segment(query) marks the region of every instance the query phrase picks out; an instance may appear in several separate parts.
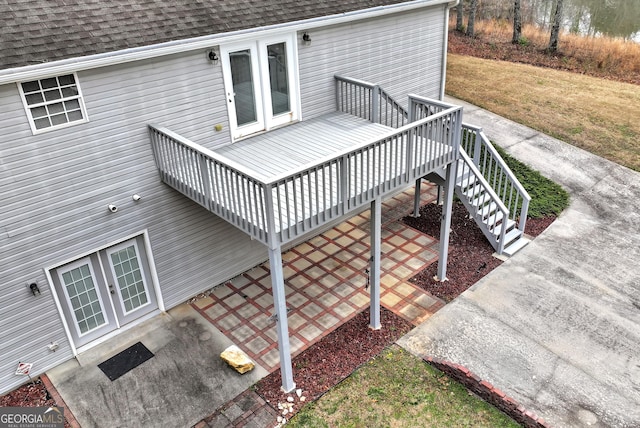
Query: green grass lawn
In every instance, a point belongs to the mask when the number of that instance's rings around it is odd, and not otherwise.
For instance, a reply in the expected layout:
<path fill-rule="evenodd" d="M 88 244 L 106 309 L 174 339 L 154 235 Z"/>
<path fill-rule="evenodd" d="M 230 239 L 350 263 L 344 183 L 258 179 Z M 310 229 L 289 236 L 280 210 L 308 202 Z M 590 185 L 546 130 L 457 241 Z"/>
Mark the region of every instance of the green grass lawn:
<path fill-rule="evenodd" d="M 318 400 L 305 406 L 286 426 L 315 428 L 324 427 L 458 427 L 518 427 L 521 426 L 501 412 L 478 397 L 469 393 L 466 388 L 450 379 L 441 372 L 399 347 L 392 346 L 362 366 L 349 377 Z"/>
<path fill-rule="evenodd" d="M 640 172 L 640 91 L 640 86 L 573 73 L 523 64 L 450 54 L 447 61 L 446 93 L 451 95 L 598 155 Z"/>

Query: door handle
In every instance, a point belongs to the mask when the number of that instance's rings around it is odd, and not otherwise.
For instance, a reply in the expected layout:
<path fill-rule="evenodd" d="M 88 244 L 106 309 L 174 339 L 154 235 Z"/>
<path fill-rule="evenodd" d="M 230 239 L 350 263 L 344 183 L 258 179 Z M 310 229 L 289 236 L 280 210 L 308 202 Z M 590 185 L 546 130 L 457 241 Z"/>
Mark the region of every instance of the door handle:
<path fill-rule="evenodd" d="M 115 294 L 115 291 L 112 284 L 109 284 L 109 290 L 111 294 Z"/>

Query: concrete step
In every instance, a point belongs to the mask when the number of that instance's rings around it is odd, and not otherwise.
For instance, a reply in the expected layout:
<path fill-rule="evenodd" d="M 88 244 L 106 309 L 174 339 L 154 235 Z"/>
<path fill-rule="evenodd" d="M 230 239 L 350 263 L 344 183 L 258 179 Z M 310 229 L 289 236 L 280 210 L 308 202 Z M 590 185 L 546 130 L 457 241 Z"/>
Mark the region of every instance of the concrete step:
<path fill-rule="evenodd" d="M 507 220 L 507 231 L 505 235 L 504 242 L 505 247 L 517 239 L 522 235 L 522 231 L 514 227 L 515 223 L 513 220 Z M 501 228 L 501 224 L 494 229 L 496 230 L 490 230 L 497 239 L 499 239 L 500 232 Z"/>

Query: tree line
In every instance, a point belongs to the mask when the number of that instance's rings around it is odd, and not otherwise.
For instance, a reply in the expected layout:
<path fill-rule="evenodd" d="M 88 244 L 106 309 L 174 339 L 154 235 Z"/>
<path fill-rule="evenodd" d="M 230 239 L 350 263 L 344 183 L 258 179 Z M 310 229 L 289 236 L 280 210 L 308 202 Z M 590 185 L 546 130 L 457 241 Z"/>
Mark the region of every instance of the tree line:
<path fill-rule="evenodd" d="M 459 0 L 456 10 L 456 30 L 462 32 L 472 38 L 475 34 L 475 18 L 479 0 Z M 563 4 L 563 0 L 555 0 L 552 25 L 550 32 L 550 38 L 547 50 L 549 52 L 556 52 L 558 48 L 560 28 L 562 24 Z M 512 43 L 520 43 L 522 36 L 522 23 L 521 0 L 513 0 L 514 9 L 513 10 L 513 28 Z M 467 5 L 467 23 L 466 30 L 463 22 L 465 5 Z"/>

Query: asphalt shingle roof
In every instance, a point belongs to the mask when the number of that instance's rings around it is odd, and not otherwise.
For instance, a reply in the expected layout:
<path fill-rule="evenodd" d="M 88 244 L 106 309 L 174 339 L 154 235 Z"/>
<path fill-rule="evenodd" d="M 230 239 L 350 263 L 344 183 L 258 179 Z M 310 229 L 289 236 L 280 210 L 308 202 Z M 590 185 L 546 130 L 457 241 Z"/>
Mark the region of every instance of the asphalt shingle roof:
<path fill-rule="evenodd" d="M 407 0 L 232 0 L 68 0 L 0 0 L 0 69 L 4 69 L 121 50 L 164 42 L 301 20 L 353 11 L 379 6 L 403 3 Z"/>

